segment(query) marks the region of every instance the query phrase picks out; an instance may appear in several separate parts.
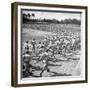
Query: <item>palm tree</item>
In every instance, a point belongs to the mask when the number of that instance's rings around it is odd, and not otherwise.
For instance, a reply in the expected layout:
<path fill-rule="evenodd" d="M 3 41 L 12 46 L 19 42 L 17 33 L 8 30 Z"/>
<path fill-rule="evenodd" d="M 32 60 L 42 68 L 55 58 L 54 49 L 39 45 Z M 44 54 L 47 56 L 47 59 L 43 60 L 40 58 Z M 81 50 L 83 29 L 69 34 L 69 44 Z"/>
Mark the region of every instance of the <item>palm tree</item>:
<path fill-rule="evenodd" d="M 27 15 L 27 19 L 30 19 L 31 15 L 28 13 Z"/>
<path fill-rule="evenodd" d="M 36 14 L 32 13 L 32 17 L 35 17 L 35 15 Z"/>

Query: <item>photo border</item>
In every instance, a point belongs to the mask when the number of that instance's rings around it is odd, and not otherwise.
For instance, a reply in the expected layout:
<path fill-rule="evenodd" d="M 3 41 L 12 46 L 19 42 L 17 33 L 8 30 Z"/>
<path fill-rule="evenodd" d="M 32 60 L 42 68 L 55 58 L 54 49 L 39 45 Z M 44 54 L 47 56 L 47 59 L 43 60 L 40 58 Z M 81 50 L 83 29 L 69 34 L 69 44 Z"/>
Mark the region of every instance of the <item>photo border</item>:
<path fill-rule="evenodd" d="M 66 84 L 81 83 L 87 83 L 88 81 L 88 59 L 87 61 L 88 57 L 87 59 L 88 55 L 88 29 L 87 31 L 88 27 L 87 29 L 88 25 L 87 23 L 88 21 L 88 7 L 86 6 L 82 6 L 66 5 L 50 4 L 34 3 L 15 2 L 11 4 L 11 60 L 12 58 L 11 63 L 11 85 L 15 87 L 28 86 L 33 86 L 48 85 L 53 85 L 62 84 Z M 56 82 L 39 83 L 34 83 L 30 84 L 32 83 L 28 84 L 30 83 L 24 84 L 18 84 L 18 66 L 17 68 L 18 64 L 18 6 L 21 6 L 19 5 L 26 6 L 31 6 L 48 7 L 53 8 L 51 7 L 59 8 L 63 8 L 78 9 L 84 9 L 85 11 L 85 47 L 86 45 L 85 52 L 85 80 L 70 81 Z"/>

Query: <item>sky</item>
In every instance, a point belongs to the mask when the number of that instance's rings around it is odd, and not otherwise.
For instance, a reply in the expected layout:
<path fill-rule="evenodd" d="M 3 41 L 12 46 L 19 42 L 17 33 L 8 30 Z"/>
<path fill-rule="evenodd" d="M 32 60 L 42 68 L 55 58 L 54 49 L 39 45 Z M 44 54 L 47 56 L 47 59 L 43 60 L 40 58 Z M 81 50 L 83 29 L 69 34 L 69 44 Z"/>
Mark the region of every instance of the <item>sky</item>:
<path fill-rule="evenodd" d="M 33 13 L 35 14 L 35 17 L 33 18 L 38 19 L 55 19 L 59 20 L 70 19 L 76 19 L 80 20 L 81 16 L 80 18 L 80 13 L 70 13 L 66 12 L 68 13 L 60 12 L 48 12 L 42 11 L 44 12 L 40 11 L 29 11 L 23 10 L 22 14 L 23 13 L 27 13 L 25 14 L 30 13 L 30 14 Z"/>

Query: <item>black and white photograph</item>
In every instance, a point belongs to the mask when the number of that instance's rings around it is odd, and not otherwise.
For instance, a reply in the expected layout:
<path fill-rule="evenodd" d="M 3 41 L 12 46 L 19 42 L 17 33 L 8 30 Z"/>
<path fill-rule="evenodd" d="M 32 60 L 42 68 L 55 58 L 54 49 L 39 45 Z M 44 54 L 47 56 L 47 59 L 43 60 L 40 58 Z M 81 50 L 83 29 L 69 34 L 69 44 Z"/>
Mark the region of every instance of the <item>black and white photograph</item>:
<path fill-rule="evenodd" d="M 18 63 L 16 66 L 17 72 L 16 70 L 17 76 L 17 80 L 18 84 L 31 84 L 42 83 L 49 84 L 55 82 L 62 83 L 67 82 L 65 83 L 72 82 L 85 82 L 87 78 L 86 74 L 87 72 L 87 56 L 86 58 L 87 43 L 86 39 L 87 29 L 86 24 L 87 26 L 86 15 L 86 7 L 82 7 L 76 6 L 76 8 L 71 6 L 70 7 L 68 6 L 57 6 L 57 8 L 56 9 L 56 5 L 52 5 L 48 7 L 48 6 L 44 4 L 43 8 L 42 5 L 39 8 L 39 4 L 32 5 L 31 3 L 31 6 L 27 5 L 27 3 L 25 7 L 23 4 L 20 4 L 20 7 L 18 4 L 17 9 L 17 22 L 19 23 L 16 23 L 17 27 L 16 28 L 18 33 L 17 34 L 17 44 L 16 46 L 18 55 L 17 56 L 18 59 L 16 63 Z"/>
<path fill-rule="evenodd" d="M 30 78 L 35 77 L 46 77 L 69 76 L 80 76 L 81 74 L 81 57 L 80 59 L 81 53 L 81 13 L 77 13 L 58 11 L 48 11 L 32 10 L 28 9 L 24 10 L 22 9 L 21 15 L 22 15 L 22 22 L 21 28 L 22 32 L 21 43 L 22 49 L 21 47 L 22 52 L 21 56 L 22 64 L 22 78 L 26 78 L 26 77 Z"/>

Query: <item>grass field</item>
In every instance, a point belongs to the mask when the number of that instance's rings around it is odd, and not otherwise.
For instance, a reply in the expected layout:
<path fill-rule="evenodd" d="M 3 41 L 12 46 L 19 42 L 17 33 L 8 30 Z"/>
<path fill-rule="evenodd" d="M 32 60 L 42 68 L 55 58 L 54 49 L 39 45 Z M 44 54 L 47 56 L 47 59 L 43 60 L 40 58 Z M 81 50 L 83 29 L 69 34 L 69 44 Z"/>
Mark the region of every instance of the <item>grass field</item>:
<path fill-rule="evenodd" d="M 69 34 L 75 33 L 73 34 L 80 33 L 81 32 L 80 27 L 81 26 L 75 25 L 71 24 L 73 25 L 59 24 L 49 24 L 51 25 L 45 24 L 46 25 L 42 24 L 23 24 L 22 27 L 22 41 L 25 42 L 27 40 L 32 40 L 32 38 L 34 38 L 38 40 L 42 40 L 46 37 L 44 36 L 49 36 L 59 34 L 63 31 L 68 33 Z"/>
<path fill-rule="evenodd" d="M 80 33 L 80 26 L 72 25 L 55 25 L 57 24 L 53 25 L 55 24 L 47 25 L 43 25 L 39 24 L 41 25 L 23 25 L 22 30 L 22 46 L 24 42 L 28 40 L 32 40 L 34 38 L 37 40 L 42 40 L 47 36 L 55 35 L 63 31 L 63 30 L 70 34 L 72 33 L 76 34 L 74 33 Z M 65 57 L 63 56 L 58 55 L 56 56 L 60 58 L 58 59 L 54 62 L 53 61 L 53 60 L 50 61 L 48 65 L 48 67 L 50 70 L 50 72 L 44 71 L 43 76 L 70 76 L 74 75 L 77 76 L 81 74 L 80 61 L 80 51 L 75 51 L 77 52 L 73 54 L 73 57 L 72 55 L 70 56 Z M 37 63 L 38 59 L 32 59 L 32 61 L 30 61 L 31 67 L 30 69 L 33 71 L 33 76 L 29 76 L 32 77 L 39 77 L 40 75 L 40 71 L 41 73 L 43 65 L 42 61 L 41 61 Z"/>

